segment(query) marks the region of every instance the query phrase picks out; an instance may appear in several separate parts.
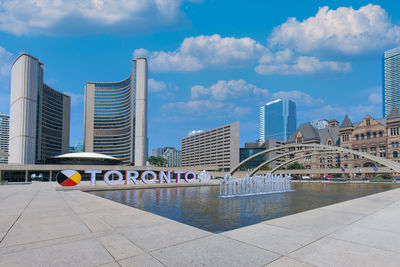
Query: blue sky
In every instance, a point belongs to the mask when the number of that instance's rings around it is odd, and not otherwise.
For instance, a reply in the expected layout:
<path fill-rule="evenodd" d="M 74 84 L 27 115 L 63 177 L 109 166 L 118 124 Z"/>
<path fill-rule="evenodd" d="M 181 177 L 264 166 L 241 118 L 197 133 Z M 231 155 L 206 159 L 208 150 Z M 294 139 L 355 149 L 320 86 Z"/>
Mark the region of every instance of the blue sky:
<path fill-rule="evenodd" d="M 72 96 L 71 126 L 71 145 L 83 139 L 84 85 L 88 81 L 109 82 L 125 79 L 131 72 L 131 59 L 135 56 L 146 56 L 149 61 L 149 92 L 148 121 L 149 149 L 161 146 L 180 146 L 180 140 L 193 130 L 208 129 L 239 120 L 241 129 L 241 144 L 258 139 L 258 114 L 260 105 L 275 98 L 291 98 L 297 103 L 298 123 L 321 118 L 342 120 L 346 112 L 354 122 L 361 119 L 367 114 L 381 118 L 382 55 L 385 50 L 400 46 L 400 6 L 397 1 L 238 1 L 219 1 L 213 0 L 195 1 L 171 0 L 91 1 L 63 0 L 56 1 L 44 0 L 0 0 L 0 112 L 9 113 L 10 67 L 14 59 L 22 52 L 30 53 L 45 64 L 45 83 Z"/>

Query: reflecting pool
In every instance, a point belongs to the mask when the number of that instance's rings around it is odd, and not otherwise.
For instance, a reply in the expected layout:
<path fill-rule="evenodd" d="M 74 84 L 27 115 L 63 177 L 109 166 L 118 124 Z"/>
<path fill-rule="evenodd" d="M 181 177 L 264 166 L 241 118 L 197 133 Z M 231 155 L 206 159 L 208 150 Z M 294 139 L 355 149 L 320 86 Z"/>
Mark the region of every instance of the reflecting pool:
<path fill-rule="evenodd" d="M 329 183 L 292 183 L 293 192 L 230 198 L 219 198 L 219 186 L 190 187 L 110 191 L 101 191 L 89 192 L 92 194 L 178 221 L 205 230 L 216 233 L 254 224 L 267 220 L 284 216 L 336 203 L 396 188 L 396 184 L 351 184 Z"/>

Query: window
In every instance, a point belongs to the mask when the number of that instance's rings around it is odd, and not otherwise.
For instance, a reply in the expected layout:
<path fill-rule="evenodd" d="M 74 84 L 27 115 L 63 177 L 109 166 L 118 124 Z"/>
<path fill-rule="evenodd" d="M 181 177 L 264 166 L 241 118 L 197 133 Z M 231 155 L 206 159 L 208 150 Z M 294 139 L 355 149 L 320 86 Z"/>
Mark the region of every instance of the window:
<path fill-rule="evenodd" d="M 320 158 L 320 163 L 323 163 L 325 160 L 325 158 Z"/>
<path fill-rule="evenodd" d="M 382 137 L 383 136 L 383 132 L 381 130 L 379 133 L 379 137 Z"/>
<path fill-rule="evenodd" d="M 342 136 L 342 141 L 344 142 L 349 141 L 349 136 L 350 135 L 346 134 Z"/>
<path fill-rule="evenodd" d="M 364 137 L 364 134 L 361 134 L 361 138 L 363 141 Z"/>
<path fill-rule="evenodd" d="M 348 156 L 346 154 L 344 157 L 345 162 L 346 161 L 348 161 Z"/>
<path fill-rule="evenodd" d="M 361 148 L 362 153 L 363 152 L 367 152 L 367 148 Z"/>
<path fill-rule="evenodd" d="M 371 146 L 370 149 L 370 151 L 376 151 L 376 147 L 375 146 Z"/>
<path fill-rule="evenodd" d="M 370 126 L 370 119 L 367 119 L 366 121 L 366 125 L 369 126 Z"/>
<path fill-rule="evenodd" d="M 395 143 L 393 141 L 391 144 L 392 149 L 393 148 L 395 147 Z"/>
<path fill-rule="evenodd" d="M 367 139 L 370 139 L 371 135 L 370 132 L 367 132 Z"/>
<path fill-rule="evenodd" d="M 307 162 L 311 162 L 311 156 L 307 156 L 306 159 Z"/>
<path fill-rule="evenodd" d="M 396 151 L 393 152 L 393 157 L 396 158 L 398 157 L 398 152 Z"/>
<path fill-rule="evenodd" d="M 385 150 L 386 148 L 386 146 L 382 145 L 380 146 L 379 147 L 380 150 Z"/>
<path fill-rule="evenodd" d="M 332 157 L 328 157 L 327 160 L 328 162 L 332 162 Z"/>
<path fill-rule="evenodd" d="M 356 140 L 359 140 L 359 135 L 354 136 L 356 137 Z"/>
<path fill-rule="evenodd" d="M 292 154 L 289 156 L 291 160 L 292 159 L 294 158 L 294 154 Z"/>
<path fill-rule="evenodd" d="M 390 127 L 390 132 L 392 136 L 399 135 L 400 133 L 400 127 L 392 127 L 391 129 Z"/>
<path fill-rule="evenodd" d="M 297 137 L 296 143 L 297 142 L 298 143 L 302 143 L 303 142 L 303 138 L 301 137 Z"/>
<path fill-rule="evenodd" d="M 399 142 L 395 142 L 395 147 L 398 148 L 399 148 Z"/>
<path fill-rule="evenodd" d="M 373 132 L 373 138 L 376 138 L 377 137 L 377 133 L 375 132 Z"/>
<path fill-rule="evenodd" d="M 332 144 L 330 140 L 328 142 L 329 147 L 330 146 L 332 145 Z"/>

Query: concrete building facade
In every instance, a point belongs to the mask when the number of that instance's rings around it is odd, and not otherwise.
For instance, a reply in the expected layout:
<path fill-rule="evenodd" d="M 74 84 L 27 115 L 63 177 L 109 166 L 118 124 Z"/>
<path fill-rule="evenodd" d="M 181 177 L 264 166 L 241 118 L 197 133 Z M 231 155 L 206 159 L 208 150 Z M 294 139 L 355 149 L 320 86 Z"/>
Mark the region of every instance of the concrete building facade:
<path fill-rule="evenodd" d="M 395 104 L 400 110 L 400 47 L 398 47 L 384 52 L 383 65 L 383 81 L 382 90 L 383 90 L 382 94 L 383 102 L 382 100 L 383 110 L 383 117 L 387 117 Z"/>
<path fill-rule="evenodd" d="M 260 107 L 260 111 L 259 136 L 259 142 L 263 142 L 269 138 L 277 139 L 283 141 L 287 141 L 290 137 L 292 133 L 296 130 L 296 103 L 288 99 L 279 99 L 266 103 L 264 106 Z"/>
<path fill-rule="evenodd" d="M 169 149 L 173 149 L 173 150 L 176 148 L 172 147 L 160 147 L 152 149 L 151 156 L 158 157 L 163 157 L 164 153 Z"/>
<path fill-rule="evenodd" d="M 182 154 L 180 150 L 177 150 L 173 148 L 169 148 L 163 153 L 162 157 L 166 159 L 167 160 L 167 164 L 166 167 L 180 167 L 181 165 L 181 154 Z"/>
<path fill-rule="evenodd" d="M 277 139 L 270 138 L 263 142 L 253 142 L 245 143 L 245 147 L 240 149 L 240 162 L 253 155 L 263 151 L 267 149 L 278 147 L 285 145 L 284 141 L 277 140 Z M 242 170 L 250 170 L 255 168 L 264 162 L 275 157 L 284 153 L 283 151 L 278 150 L 257 157 L 243 165 Z M 281 164 L 285 161 L 284 157 L 268 164 L 268 168 L 273 168 Z"/>
<path fill-rule="evenodd" d="M 85 152 L 95 152 L 115 157 L 121 160 L 125 164 L 140 166 L 145 166 L 147 155 L 147 62 L 145 58 L 132 59 L 132 71 L 130 76 L 126 79 L 119 82 L 107 83 L 89 82 L 86 84 L 85 97 L 85 115 L 84 142 Z"/>
<path fill-rule="evenodd" d="M 238 121 L 233 123 L 229 124 L 196 134 L 188 136 L 182 139 L 182 167 L 205 165 L 214 165 L 225 171 L 226 171 L 235 166 L 239 163 L 239 147 L 240 125 Z"/>
<path fill-rule="evenodd" d="M 11 117 L 7 114 L 4 114 L 0 112 L 0 150 L 5 153 L 8 153 L 9 145 L 9 117 Z M 6 164 L 8 163 L 8 159 L 5 157 L 1 157 L 0 155 L 0 164 Z"/>
<path fill-rule="evenodd" d="M 11 73 L 10 119 L 9 152 L 9 163 L 14 164 L 29 164 L 46 163 L 50 157 L 68 152 L 69 143 L 70 117 L 70 97 L 53 89 L 43 82 L 43 63 L 39 62 L 36 58 L 23 52 L 13 63 Z"/>

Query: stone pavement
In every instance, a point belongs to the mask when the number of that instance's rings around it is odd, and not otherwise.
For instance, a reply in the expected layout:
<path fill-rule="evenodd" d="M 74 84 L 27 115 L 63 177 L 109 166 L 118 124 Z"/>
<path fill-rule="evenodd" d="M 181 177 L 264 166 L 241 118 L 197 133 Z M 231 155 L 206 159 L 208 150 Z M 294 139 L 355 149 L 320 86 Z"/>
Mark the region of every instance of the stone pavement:
<path fill-rule="evenodd" d="M 247 266 L 400 266 L 400 189 L 393 190 L 264 222 L 219 234 L 214 234 L 102 198 L 79 191 L 55 191 L 56 183 L 34 183 L 30 185 L 16 185 L 0 186 L 0 266 Z"/>

